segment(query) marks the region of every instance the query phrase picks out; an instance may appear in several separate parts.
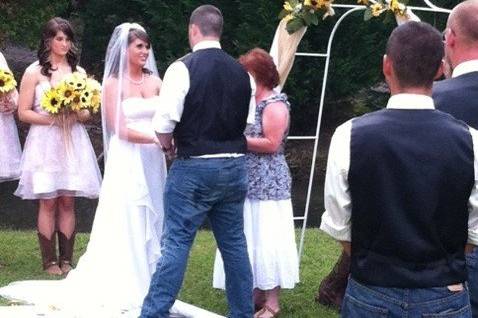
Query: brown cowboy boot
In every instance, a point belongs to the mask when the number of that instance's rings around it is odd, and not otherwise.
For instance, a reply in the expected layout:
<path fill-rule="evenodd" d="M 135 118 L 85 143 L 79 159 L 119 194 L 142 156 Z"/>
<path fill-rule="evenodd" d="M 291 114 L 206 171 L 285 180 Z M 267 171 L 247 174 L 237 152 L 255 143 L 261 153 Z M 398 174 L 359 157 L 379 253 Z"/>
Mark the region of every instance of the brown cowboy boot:
<path fill-rule="evenodd" d="M 75 232 L 73 232 L 69 238 L 62 232 L 58 231 L 59 253 L 59 259 L 61 271 L 65 274 L 69 272 L 72 268 L 72 264 L 73 250 L 75 239 Z"/>
<path fill-rule="evenodd" d="M 56 241 L 53 237 L 49 239 L 45 237 L 42 233 L 38 232 L 39 243 L 41 252 L 43 269 L 50 275 L 62 275 L 62 272 L 58 264 L 56 253 Z"/>
<path fill-rule="evenodd" d="M 340 310 L 342 302 L 345 292 L 347 286 L 347 282 L 350 271 L 351 258 L 343 251 L 337 262 L 332 270 L 322 281 L 319 286 L 319 290 L 315 297 L 315 301 L 323 305 L 328 306 L 334 307 Z"/>

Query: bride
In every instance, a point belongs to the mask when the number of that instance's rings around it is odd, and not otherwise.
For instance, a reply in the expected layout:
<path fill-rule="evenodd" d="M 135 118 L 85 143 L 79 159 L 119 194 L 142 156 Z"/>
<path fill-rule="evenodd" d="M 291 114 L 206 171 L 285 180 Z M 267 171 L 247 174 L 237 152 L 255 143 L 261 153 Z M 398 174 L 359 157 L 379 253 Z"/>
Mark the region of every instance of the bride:
<path fill-rule="evenodd" d="M 163 188 L 167 172 L 164 155 L 157 144 L 157 139 L 151 126 L 151 120 L 158 105 L 157 99 L 161 85 L 148 35 L 140 25 L 125 23 L 116 27 L 108 44 L 103 81 L 102 119 L 105 153 L 105 173 L 92 230 L 86 252 L 80 259 L 77 266 L 63 281 L 32 281 L 16 282 L 0 289 L 0 296 L 10 299 L 25 301 L 36 305 L 34 310 L 50 310 L 63 312 L 62 317 L 137 317 L 159 257 L 163 217 Z M 188 317 L 219 317 L 202 309 L 177 301 L 170 313 Z"/>

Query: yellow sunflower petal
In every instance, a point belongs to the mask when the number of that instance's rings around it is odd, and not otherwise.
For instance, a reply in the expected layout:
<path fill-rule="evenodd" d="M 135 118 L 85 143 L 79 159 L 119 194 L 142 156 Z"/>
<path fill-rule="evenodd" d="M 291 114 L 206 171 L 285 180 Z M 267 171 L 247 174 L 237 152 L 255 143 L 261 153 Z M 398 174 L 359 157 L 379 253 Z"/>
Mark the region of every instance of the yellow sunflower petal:
<path fill-rule="evenodd" d="M 51 114 L 57 114 L 60 110 L 62 107 L 62 102 L 61 97 L 58 93 L 57 90 L 52 88 L 52 89 L 48 90 L 42 97 L 40 105 L 46 111 Z"/>

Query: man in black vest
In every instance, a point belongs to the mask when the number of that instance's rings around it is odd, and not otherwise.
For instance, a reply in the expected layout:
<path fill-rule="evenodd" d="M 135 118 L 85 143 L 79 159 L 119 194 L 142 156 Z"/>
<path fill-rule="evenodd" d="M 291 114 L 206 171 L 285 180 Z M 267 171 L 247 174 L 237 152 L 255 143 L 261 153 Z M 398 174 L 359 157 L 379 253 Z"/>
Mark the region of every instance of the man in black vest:
<path fill-rule="evenodd" d="M 440 82 L 436 82 L 433 88 L 433 98 L 437 109 L 449 113 L 458 119 L 462 120 L 472 127 L 478 130 L 478 1 L 474 0 L 469 0 L 461 3 L 454 8 L 451 13 L 447 22 L 447 27 L 444 32 L 444 37 L 446 62 L 450 67 L 452 71 L 451 78 Z M 473 317 L 478 317 L 478 248 L 474 245 L 468 244 L 466 251 L 466 257 L 468 273 L 468 284 L 470 291 L 470 298 L 472 307 Z"/>
<path fill-rule="evenodd" d="M 464 251 L 467 241 L 476 244 L 478 236 L 478 192 L 475 168 L 478 163 L 474 143 L 478 144 L 478 132 L 449 115 L 435 110 L 431 97 L 433 80 L 441 71 L 443 48 L 441 36 L 431 25 L 419 22 L 408 22 L 394 29 L 389 39 L 383 63 L 383 72 L 392 94 L 385 109 L 350 120 L 338 127 L 331 141 L 325 184 L 325 211 L 320 228 L 341 242 L 346 252 L 351 254 L 351 273 L 342 307 L 342 317 L 471 317 L 469 297 L 465 284 L 467 274 Z"/>
<path fill-rule="evenodd" d="M 222 32 L 223 20 L 220 10 L 210 5 L 199 6 L 191 15 L 188 33 L 192 52 L 171 65 L 166 72 L 160 93 L 159 110 L 153 119 L 153 125 L 163 150 L 171 156 L 175 151 L 178 157 L 172 164 L 166 183 L 164 198 L 165 222 L 162 240 L 162 254 L 143 305 L 141 318 L 169 317 L 169 311 L 181 287 L 190 249 L 199 226 L 208 217 L 224 262 L 226 278 L 226 290 L 230 311 L 229 317 L 240 318 L 251 318 L 253 314 L 252 293 L 252 277 L 243 228 L 243 205 L 247 189 L 247 182 L 245 162 L 246 140 L 243 134 L 247 119 L 254 116 L 250 109 L 251 89 L 249 76 L 240 64 L 222 50 L 219 41 Z"/>

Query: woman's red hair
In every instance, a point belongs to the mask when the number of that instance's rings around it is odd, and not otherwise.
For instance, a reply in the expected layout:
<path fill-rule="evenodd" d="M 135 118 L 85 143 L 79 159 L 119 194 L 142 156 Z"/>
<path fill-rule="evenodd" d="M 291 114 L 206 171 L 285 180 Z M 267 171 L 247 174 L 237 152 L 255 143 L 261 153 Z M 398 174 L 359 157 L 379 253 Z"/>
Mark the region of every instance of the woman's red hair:
<path fill-rule="evenodd" d="M 239 61 L 254 78 L 257 84 L 259 84 L 271 89 L 275 88 L 279 83 L 279 75 L 275 64 L 272 58 L 265 50 L 258 48 L 254 48 L 248 52 L 244 55 L 240 56 Z"/>

